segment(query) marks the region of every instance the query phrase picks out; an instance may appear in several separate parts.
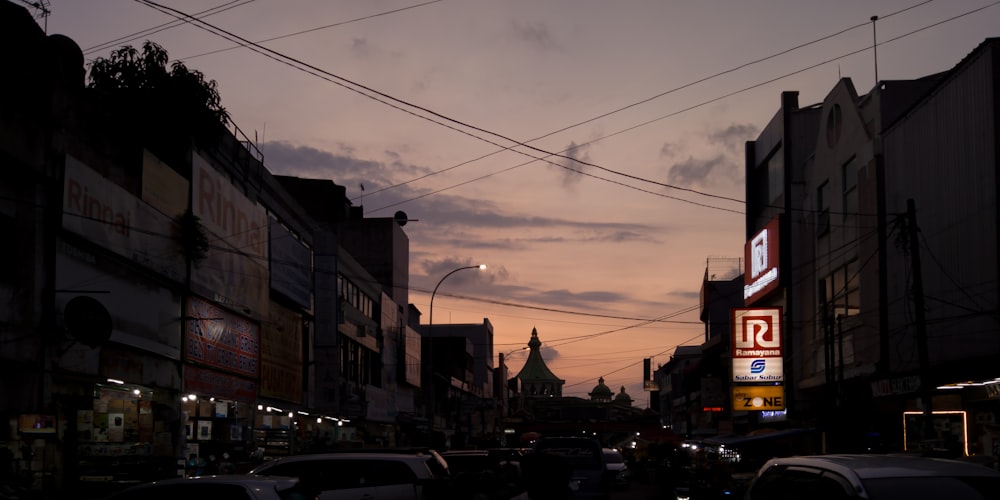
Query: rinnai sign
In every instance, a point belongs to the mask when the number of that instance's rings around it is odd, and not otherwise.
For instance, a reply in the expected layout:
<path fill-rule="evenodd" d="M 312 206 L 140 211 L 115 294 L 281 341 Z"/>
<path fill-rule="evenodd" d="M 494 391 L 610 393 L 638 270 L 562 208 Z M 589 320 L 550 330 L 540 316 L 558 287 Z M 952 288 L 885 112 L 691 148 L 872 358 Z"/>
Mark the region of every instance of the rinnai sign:
<path fill-rule="evenodd" d="M 780 240 L 779 236 L 780 218 L 775 217 L 745 245 L 745 260 L 747 268 L 744 272 L 744 303 L 749 305 L 759 298 L 769 294 L 779 286 L 779 252 Z"/>

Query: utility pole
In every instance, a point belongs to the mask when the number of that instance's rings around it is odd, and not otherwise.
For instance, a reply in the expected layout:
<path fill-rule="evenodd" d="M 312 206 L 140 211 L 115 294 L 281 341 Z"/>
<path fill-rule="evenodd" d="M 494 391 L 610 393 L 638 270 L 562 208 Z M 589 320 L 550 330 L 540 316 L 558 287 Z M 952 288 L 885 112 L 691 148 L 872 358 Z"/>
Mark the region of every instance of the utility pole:
<path fill-rule="evenodd" d="M 911 270 L 913 277 L 912 289 L 916 318 L 916 343 L 917 341 L 921 397 L 923 408 L 924 420 L 922 428 L 924 442 L 927 443 L 933 436 L 933 426 L 932 389 L 929 378 L 929 359 L 924 297 L 919 246 L 918 228 L 916 222 L 915 202 L 912 198 L 907 200 L 907 224 L 911 261 Z"/>

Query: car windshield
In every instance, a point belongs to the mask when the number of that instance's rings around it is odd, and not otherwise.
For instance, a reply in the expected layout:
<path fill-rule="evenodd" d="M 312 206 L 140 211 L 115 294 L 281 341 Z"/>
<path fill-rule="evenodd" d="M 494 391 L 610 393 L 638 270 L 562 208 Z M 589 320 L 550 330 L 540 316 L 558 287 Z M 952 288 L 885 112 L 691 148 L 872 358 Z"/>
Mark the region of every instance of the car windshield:
<path fill-rule="evenodd" d="M 1000 490 L 1000 477 L 924 477 L 884 478 L 870 479 L 862 481 L 872 500 L 888 500 L 904 498 L 908 500 L 933 500 L 945 498 L 952 500 L 980 500 L 995 499 L 997 494 Z"/>

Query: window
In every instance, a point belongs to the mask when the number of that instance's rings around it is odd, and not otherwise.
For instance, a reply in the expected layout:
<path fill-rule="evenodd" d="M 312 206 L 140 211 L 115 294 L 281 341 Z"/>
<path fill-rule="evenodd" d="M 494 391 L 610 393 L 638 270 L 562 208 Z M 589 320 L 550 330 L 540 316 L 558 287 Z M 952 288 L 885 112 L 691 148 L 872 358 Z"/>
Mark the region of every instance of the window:
<path fill-rule="evenodd" d="M 860 311 L 860 266 L 858 260 L 853 260 L 834 271 L 826 280 L 827 291 L 827 299 L 830 306 L 831 317 L 835 318 L 839 316 L 846 317 L 858 315 Z"/>
<path fill-rule="evenodd" d="M 846 487 L 847 482 L 842 478 L 836 477 L 828 472 L 823 472 L 819 470 L 795 467 L 773 468 L 765 472 L 754 484 L 746 497 L 751 500 L 796 500 L 800 499 L 821 500 L 838 500 L 851 498 Z"/>
<path fill-rule="evenodd" d="M 842 180 L 842 201 L 843 223 L 845 227 L 853 227 L 857 226 L 858 212 L 857 168 L 854 162 L 853 156 L 852 159 L 843 165 L 841 174 Z"/>
<path fill-rule="evenodd" d="M 830 209 L 829 205 L 830 191 L 829 181 L 824 181 L 817 189 L 817 201 L 816 206 L 817 214 L 816 224 L 817 232 L 817 236 L 821 237 L 829 233 L 830 227 Z"/>

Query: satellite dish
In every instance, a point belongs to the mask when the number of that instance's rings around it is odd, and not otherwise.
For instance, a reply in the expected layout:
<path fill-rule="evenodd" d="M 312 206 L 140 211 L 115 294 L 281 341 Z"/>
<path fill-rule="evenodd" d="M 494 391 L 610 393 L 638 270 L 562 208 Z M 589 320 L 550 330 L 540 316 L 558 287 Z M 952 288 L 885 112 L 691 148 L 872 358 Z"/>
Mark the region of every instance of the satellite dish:
<path fill-rule="evenodd" d="M 112 320 L 109 312 L 99 301 L 89 296 L 76 296 L 65 305 L 64 314 L 66 331 L 71 336 L 87 346 L 94 347 L 101 345 L 110 338 L 112 330 Z"/>
<path fill-rule="evenodd" d="M 404 226 L 409 221 L 414 219 L 409 219 L 406 213 L 400 210 L 394 213 L 394 219 L 399 226 Z"/>

